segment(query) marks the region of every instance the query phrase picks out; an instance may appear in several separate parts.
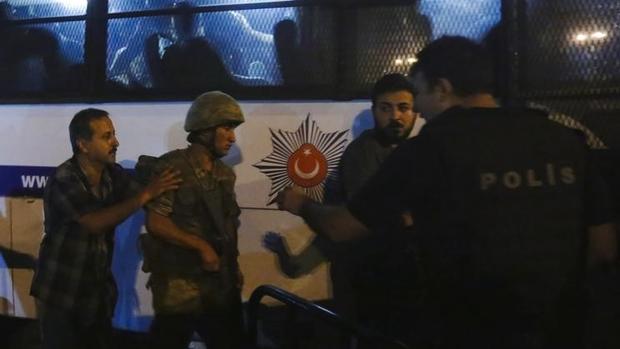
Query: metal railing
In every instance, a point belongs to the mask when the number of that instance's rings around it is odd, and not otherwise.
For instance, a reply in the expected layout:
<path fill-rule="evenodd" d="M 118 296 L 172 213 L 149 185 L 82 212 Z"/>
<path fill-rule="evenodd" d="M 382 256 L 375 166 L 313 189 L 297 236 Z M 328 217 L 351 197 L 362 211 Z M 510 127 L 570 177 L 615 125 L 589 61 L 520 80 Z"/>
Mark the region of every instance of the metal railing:
<path fill-rule="evenodd" d="M 374 347 L 381 348 L 408 349 L 409 347 L 403 343 L 393 338 L 388 337 L 371 329 L 365 328 L 357 325 L 341 317 L 337 314 L 327 309 L 293 294 L 271 285 L 262 285 L 255 289 L 252 294 L 249 301 L 248 318 L 248 332 L 250 344 L 255 348 L 258 348 L 258 328 L 259 310 L 262 299 L 267 296 L 277 300 L 289 307 L 287 313 L 286 326 L 295 326 L 298 313 L 303 313 L 317 319 L 325 321 L 330 325 L 335 327 L 344 335 L 349 335 L 349 344 L 355 339 L 369 343 L 373 343 Z M 285 348 L 289 349 L 298 347 L 298 339 L 294 330 L 286 331 L 286 338 L 284 338 Z"/>

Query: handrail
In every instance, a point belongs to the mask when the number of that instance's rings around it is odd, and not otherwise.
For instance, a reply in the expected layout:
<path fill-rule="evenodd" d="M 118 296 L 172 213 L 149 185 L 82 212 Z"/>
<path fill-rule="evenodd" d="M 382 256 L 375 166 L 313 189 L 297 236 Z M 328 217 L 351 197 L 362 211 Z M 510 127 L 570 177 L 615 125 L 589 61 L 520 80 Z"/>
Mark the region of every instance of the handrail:
<path fill-rule="evenodd" d="M 324 320 L 337 327 L 343 332 L 349 334 L 352 338 L 356 337 L 362 339 L 375 341 L 382 344 L 381 348 L 389 348 L 410 349 L 407 345 L 395 339 L 386 336 L 371 329 L 359 326 L 341 317 L 332 311 L 272 285 L 261 285 L 254 290 L 249 299 L 248 320 L 248 331 L 250 343 L 257 347 L 258 331 L 258 312 L 261 299 L 268 296 L 281 302 L 304 312 L 314 317 Z"/>

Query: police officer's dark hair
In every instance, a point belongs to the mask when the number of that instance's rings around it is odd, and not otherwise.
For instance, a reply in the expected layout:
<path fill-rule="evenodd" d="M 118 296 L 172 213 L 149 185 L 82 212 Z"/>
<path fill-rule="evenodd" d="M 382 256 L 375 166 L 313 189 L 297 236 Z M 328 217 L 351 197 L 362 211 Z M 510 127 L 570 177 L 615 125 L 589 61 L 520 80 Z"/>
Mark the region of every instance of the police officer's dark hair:
<path fill-rule="evenodd" d="M 374 107 L 379 96 L 385 93 L 391 92 L 408 91 L 413 97 L 414 91 L 413 86 L 410 80 L 405 76 L 401 74 L 397 73 L 393 73 L 385 75 L 378 80 L 374 85 L 371 94 L 372 106 Z"/>
<path fill-rule="evenodd" d="M 109 117 L 109 112 L 100 109 L 88 108 L 80 111 L 74 115 L 69 125 L 69 129 L 70 141 L 74 155 L 79 153 L 79 148 L 77 143 L 78 139 L 89 140 L 93 137 L 93 131 L 90 125 L 91 121 L 105 117 Z"/>
<path fill-rule="evenodd" d="M 492 93 L 494 86 L 494 70 L 492 56 L 484 46 L 464 37 L 456 36 L 444 36 L 428 44 L 417 56 L 418 61 L 412 66 L 409 73 L 410 77 L 421 72 L 431 88 L 434 87 L 441 78 L 448 80 L 453 86 L 455 95 L 468 96 L 478 93 Z"/>

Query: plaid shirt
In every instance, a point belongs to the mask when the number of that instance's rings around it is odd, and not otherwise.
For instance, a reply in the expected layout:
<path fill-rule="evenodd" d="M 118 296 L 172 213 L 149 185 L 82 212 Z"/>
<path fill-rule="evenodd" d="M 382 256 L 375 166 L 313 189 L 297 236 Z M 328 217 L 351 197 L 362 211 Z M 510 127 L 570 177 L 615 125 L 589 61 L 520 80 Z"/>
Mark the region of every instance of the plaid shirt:
<path fill-rule="evenodd" d="M 74 312 L 83 321 L 93 320 L 102 310 L 111 317 L 116 299 L 116 289 L 111 269 L 114 234 L 113 228 L 103 234 L 93 234 L 84 230 L 77 222 L 81 216 L 116 204 L 136 193 L 137 185 L 118 164 L 111 165 L 104 169 L 100 185 L 101 197 L 96 197 L 89 189 L 89 183 L 74 157 L 60 165 L 47 183 L 44 196 L 45 232 L 40 248 L 39 260 L 31 288 L 31 294 L 46 304 Z"/>

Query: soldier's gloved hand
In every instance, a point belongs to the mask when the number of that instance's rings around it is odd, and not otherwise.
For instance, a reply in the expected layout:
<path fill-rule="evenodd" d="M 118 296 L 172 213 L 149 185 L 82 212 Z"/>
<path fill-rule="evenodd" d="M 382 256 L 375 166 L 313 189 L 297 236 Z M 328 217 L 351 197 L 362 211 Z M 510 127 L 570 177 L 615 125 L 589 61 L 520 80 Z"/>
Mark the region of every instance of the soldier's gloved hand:
<path fill-rule="evenodd" d="M 171 168 L 167 168 L 160 174 L 154 177 L 150 182 L 144 189 L 141 196 L 142 203 L 143 205 L 167 191 L 177 189 L 182 181 L 180 177 L 180 172 Z"/>
<path fill-rule="evenodd" d="M 209 244 L 205 242 L 199 249 L 200 254 L 202 261 L 202 266 L 204 270 L 209 271 L 215 272 L 220 270 L 220 259 L 215 251 Z"/>
<path fill-rule="evenodd" d="M 271 231 L 266 233 L 263 237 L 262 242 L 263 247 L 270 251 L 275 253 L 279 253 L 286 252 L 284 238 L 279 234 Z"/>

